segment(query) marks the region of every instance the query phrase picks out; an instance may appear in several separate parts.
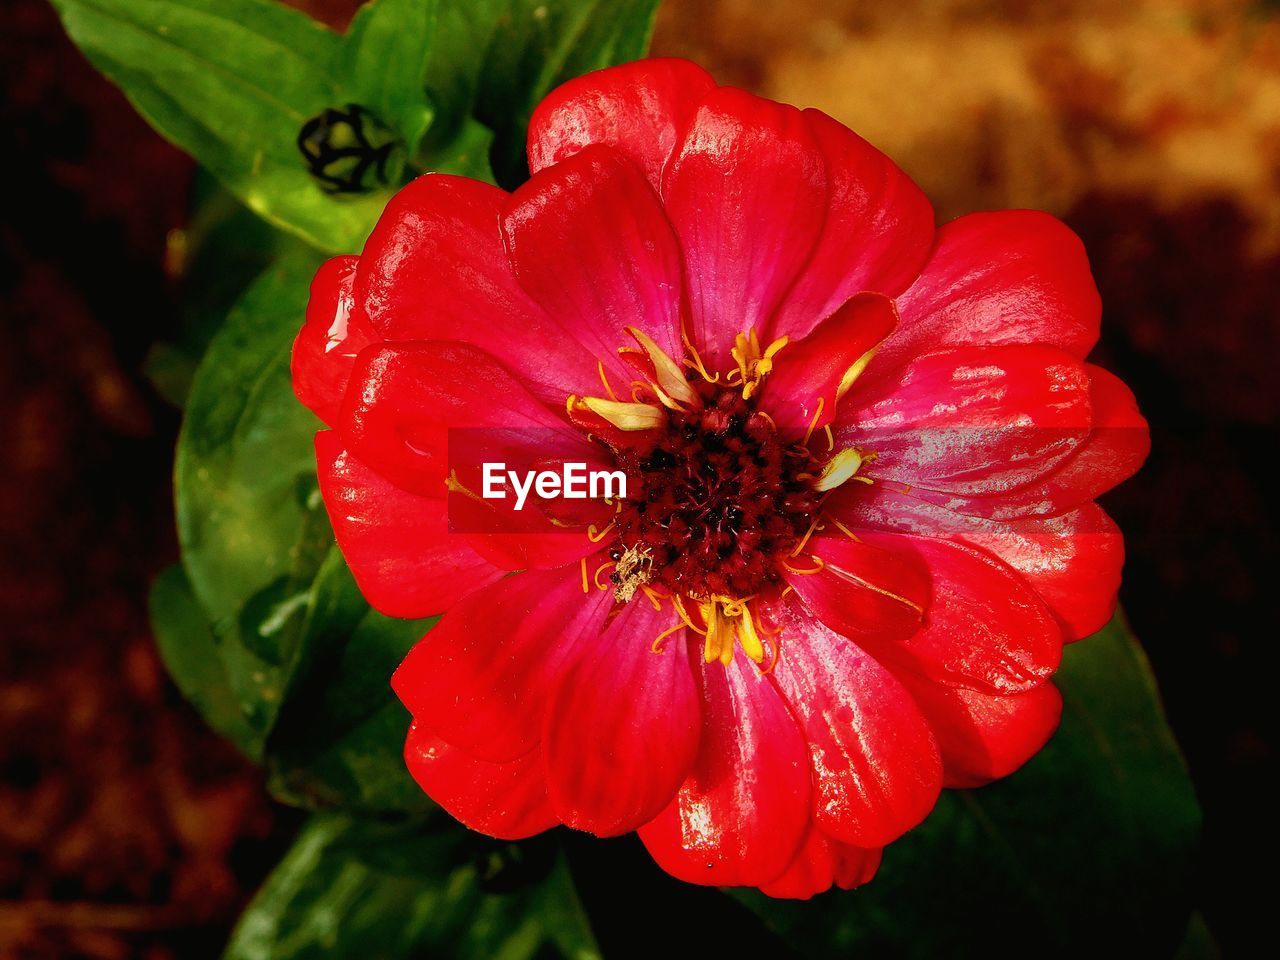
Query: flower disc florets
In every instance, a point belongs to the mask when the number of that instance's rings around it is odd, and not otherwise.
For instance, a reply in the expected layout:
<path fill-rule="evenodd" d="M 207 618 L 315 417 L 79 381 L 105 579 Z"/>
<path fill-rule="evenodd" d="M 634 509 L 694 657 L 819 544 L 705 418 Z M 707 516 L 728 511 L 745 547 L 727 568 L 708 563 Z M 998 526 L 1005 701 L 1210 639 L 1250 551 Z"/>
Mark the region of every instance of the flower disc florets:
<path fill-rule="evenodd" d="M 695 385 L 705 405 L 699 410 L 668 410 L 668 427 L 649 451 L 626 451 L 618 458 L 627 475 L 628 498 L 622 502 L 616 521 L 619 535 L 612 557 L 618 563 L 628 551 L 643 559 L 648 578 L 673 593 L 699 599 L 717 595 L 747 597 L 780 582 L 771 558 L 789 554 L 812 524 L 820 499 L 813 489 L 815 461 L 806 446 L 784 443 L 770 417 L 742 398 L 742 390 L 702 382 Z M 614 579 L 621 584 L 628 570 Z"/>

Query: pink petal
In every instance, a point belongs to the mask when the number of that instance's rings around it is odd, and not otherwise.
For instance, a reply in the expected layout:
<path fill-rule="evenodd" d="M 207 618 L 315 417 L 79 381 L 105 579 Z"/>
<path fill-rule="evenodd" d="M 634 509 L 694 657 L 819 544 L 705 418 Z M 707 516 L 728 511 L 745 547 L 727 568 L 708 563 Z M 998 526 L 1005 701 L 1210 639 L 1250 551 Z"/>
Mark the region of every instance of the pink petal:
<path fill-rule="evenodd" d="M 315 437 L 320 488 L 340 549 L 363 595 L 374 608 L 392 617 L 418 618 L 439 613 L 463 596 L 500 578 L 504 572 L 480 558 L 461 536 L 450 535 L 444 501 L 417 496 L 394 486 L 348 453 L 336 431 L 322 431 Z"/>
<path fill-rule="evenodd" d="M 719 663 L 701 664 L 705 702 L 701 745 L 691 773 L 674 800 L 656 819 L 639 829 L 640 837 L 663 870 L 687 882 L 726 886 L 757 886 L 779 876 L 795 857 L 809 824 L 810 778 L 807 744 L 782 698 L 745 656 L 737 656 L 726 668 Z"/>
<path fill-rule="evenodd" d="M 642 597 L 621 608 L 595 643 L 584 643 L 576 663 L 563 674 L 547 708 L 543 738 L 551 801 L 563 823 L 604 837 L 626 833 L 655 818 L 671 800 L 690 771 L 697 754 L 701 725 L 701 696 L 690 659 L 680 637 L 669 638 L 661 653 L 652 653 L 651 644 L 676 619 L 671 611 L 658 612 Z"/>
<path fill-rule="evenodd" d="M 823 225 L 827 200 L 825 163 L 815 138 L 800 111 L 732 88 L 719 88 L 706 97 L 664 175 L 663 198 L 685 255 L 691 336 L 710 370 L 729 370 L 733 337 L 754 327 L 762 333 L 800 271 L 807 265 Z"/>
<path fill-rule="evenodd" d="M 856 534 L 865 542 L 908 555 L 914 552 L 917 561 L 928 568 L 932 591 L 923 627 L 907 640 L 894 643 L 875 642 L 873 652 L 885 662 L 909 666 L 938 681 L 970 686 L 1000 694 L 1024 692 L 1043 683 L 1056 669 L 1061 657 L 1062 631 L 1043 602 L 1015 571 L 989 553 L 953 540 L 860 530 Z"/>
<path fill-rule="evenodd" d="M 336 423 L 355 356 L 368 344 L 381 338 L 355 305 L 352 290 L 358 257 L 348 256 L 331 259 L 321 266 L 311 283 L 305 321 L 294 342 L 291 360 L 291 371 L 294 390 L 299 400 L 331 427 Z"/>
<path fill-rule="evenodd" d="M 785 433 L 803 433 L 812 425 L 819 429 L 835 420 L 842 383 L 850 369 L 892 332 L 898 320 L 892 301 L 878 294 L 868 293 L 853 297 L 820 323 L 805 337 L 784 347 L 774 358 L 774 368 L 764 381 L 761 406 Z"/>
<path fill-rule="evenodd" d="M 852 445 L 875 452 L 878 458 L 864 471 L 867 475 L 958 497 L 993 496 L 1045 478 L 1083 443 L 1090 430 L 1089 379 L 1082 364 L 1063 352 L 1041 347 L 957 347 L 913 360 L 899 381 L 852 392 L 841 410 L 835 432 L 837 447 Z"/>
<path fill-rule="evenodd" d="M 941 785 L 941 763 L 933 735 L 915 703 L 893 674 L 856 645 L 826 628 L 794 601 L 776 604 L 773 617 L 780 628 L 780 658 L 771 677 L 799 720 L 808 741 L 815 782 L 815 822 L 823 832 L 843 842 L 865 848 L 882 847 L 922 821 L 935 804 Z"/>
<path fill-rule="evenodd" d="M 882 849 L 865 849 L 841 843 L 832 839 L 813 826 L 809 830 L 804 843 L 786 872 L 771 882 L 761 885 L 761 891 L 770 897 L 806 900 L 835 886 L 845 890 L 850 890 L 869 882 L 874 876 L 881 862 Z"/>
<path fill-rule="evenodd" d="M 910 671 L 900 671 L 896 674 L 911 693 L 932 728 L 942 756 L 945 788 L 966 788 L 980 786 L 1013 773 L 1041 749 L 1058 727 L 1062 706 L 1061 696 L 1052 683 L 1046 683 L 1025 693 L 1013 695 L 995 695 L 966 687 L 945 685 Z"/>
<path fill-rule="evenodd" d="M 1101 313 L 1100 300 L 1082 243 L 1072 231 L 1054 217 L 1036 211 L 1012 210 L 968 215 L 940 227 L 932 254 L 917 280 L 897 300 L 903 323 L 878 356 L 869 376 L 890 375 L 919 354 L 949 346 L 1015 344 L 1034 344 L 1055 348 L 1082 360 L 1097 340 Z"/>
<path fill-rule="evenodd" d="M 654 58 L 596 71 L 568 82 L 551 92 L 534 111 L 528 128 L 528 154 L 530 170 L 535 173 L 569 157 L 592 144 L 612 145 L 627 154 L 644 172 L 655 189 L 660 186 L 663 168 L 681 138 L 698 104 L 716 85 L 704 69 L 686 60 Z"/>
<path fill-rule="evenodd" d="M 596 360 L 572 336 L 552 335 L 560 329 L 537 307 L 518 284 L 505 252 L 498 218 L 507 193 L 475 180 L 432 173 L 410 183 L 392 198 L 366 243 L 355 281 L 356 299 L 380 333 L 388 340 L 466 340 L 485 349 L 524 380 L 535 395 L 554 406 L 562 406 L 567 396 L 597 382 Z"/>
<path fill-rule="evenodd" d="M 858 292 L 873 291 L 895 298 L 914 280 L 929 255 L 934 237 L 934 213 L 928 198 L 889 158 L 837 121 L 815 109 L 803 111 L 825 157 L 830 187 L 825 225 L 816 248 L 772 325 L 773 335 L 801 336 Z"/>
<path fill-rule="evenodd" d="M 624 329 L 634 325 L 647 333 L 672 357 L 681 357 L 680 322 L 682 286 L 680 249 L 658 199 L 638 168 L 616 149 L 592 146 L 540 173 L 514 193 L 503 208 L 502 227 L 515 273 L 524 289 L 548 313 L 568 329 L 607 367 L 620 399 L 627 399 L 633 372 L 620 361 L 617 348 L 634 343 Z M 594 393 L 601 393 L 602 385 L 597 382 Z"/>
<path fill-rule="evenodd" d="M 427 795 L 450 814 L 472 830 L 504 840 L 516 840 L 531 836 L 557 825 L 558 821 L 547 800 L 545 778 L 540 752 L 536 750 L 507 763 L 490 763 L 470 756 L 414 723 L 410 727 L 405 749 L 405 758 L 410 773 Z"/>
<path fill-rule="evenodd" d="M 520 573 L 472 593 L 447 611 L 436 626 L 412 649 L 393 677 L 393 688 L 415 718 L 450 743 L 483 760 L 504 762 L 528 753 L 539 742 L 541 717 L 551 688 L 586 637 L 594 641 L 605 620 L 613 597 L 593 588 L 584 593 L 577 567 Z"/>

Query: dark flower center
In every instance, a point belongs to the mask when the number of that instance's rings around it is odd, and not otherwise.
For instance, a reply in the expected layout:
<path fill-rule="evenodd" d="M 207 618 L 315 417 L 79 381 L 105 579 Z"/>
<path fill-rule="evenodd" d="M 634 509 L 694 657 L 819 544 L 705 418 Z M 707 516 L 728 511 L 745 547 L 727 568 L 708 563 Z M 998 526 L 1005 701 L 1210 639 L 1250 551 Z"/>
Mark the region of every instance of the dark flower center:
<path fill-rule="evenodd" d="M 778 582 L 774 559 L 791 553 L 809 529 L 819 509 L 821 495 L 811 486 L 819 468 L 805 445 L 782 443 L 771 420 L 741 396 L 743 390 L 699 382 L 693 385 L 705 401 L 702 410 L 667 411 L 668 429 L 651 449 L 621 453 L 617 461 L 627 475 L 627 496 L 616 518 L 619 537 L 612 560 L 633 567 L 643 566 L 647 581 L 689 598 L 749 597 Z M 614 571 L 615 582 L 626 572 Z"/>

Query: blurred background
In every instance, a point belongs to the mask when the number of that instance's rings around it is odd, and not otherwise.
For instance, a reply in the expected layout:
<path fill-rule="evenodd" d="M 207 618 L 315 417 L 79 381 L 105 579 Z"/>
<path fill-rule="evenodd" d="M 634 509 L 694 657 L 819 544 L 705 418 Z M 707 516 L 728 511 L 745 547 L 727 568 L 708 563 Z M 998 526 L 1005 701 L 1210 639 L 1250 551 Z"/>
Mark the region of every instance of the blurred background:
<path fill-rule="evenodd" d="M 1271 891 L 1260 881 L 1275 860 L 1275 672 L 1280 613 L 1272 582 L 1280 565 L 1280 509 L 1276 501 L 1280 375 L 1280 3 L 1256 0 L 666 0 L 653 52 L 696 58 L 722 81 L 835 115 L 895 158 L 930 193 L 942 221 L 980 208 L 1037 207 L 1059 214 L 1085 239 L 1105 304 L 1103 340 L 1094 356 L 1133 386 L 1151 423 L 1155 449 L 1145 470 L 1103 502 L 1126 531 L 1129 554 L 1122 600 L 1148 653 L 1206 813 L 1198 903 L 1226 956 L 1253 955 L 1271 927 Z M 151 646 L 145 600 L 150 578 L 177 557 L 169 477 L 178 417 L 141 374 L 149 347 L 177 327 L 182 280 L 176 259 L 191 203 L 192 162 L 162 141 L 72 47 L 45 0 L 6 0 L 0 10 L 0 325 L 0 957 L 214 958 L 237 912 L 287 844 L 298 816 L 269 802 L 257 772 L 203 725 L 166 678 Z M 294 2 L 337 27 L 346 24 L 357 0 Z"/>

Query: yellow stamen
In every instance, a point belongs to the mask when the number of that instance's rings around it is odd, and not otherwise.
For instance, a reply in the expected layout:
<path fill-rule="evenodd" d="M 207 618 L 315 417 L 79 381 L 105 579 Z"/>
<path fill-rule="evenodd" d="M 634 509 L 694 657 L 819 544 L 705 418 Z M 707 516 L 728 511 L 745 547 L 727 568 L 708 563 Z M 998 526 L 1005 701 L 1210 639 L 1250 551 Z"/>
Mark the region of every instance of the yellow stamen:
<path fill-rule="evenodd" d="M 834 451 L 835 439 L 830 424 L 826 424 L 823 428 L 827 438 L 828 444 L 828 452 Z"/>
<path fill-rule="evenodd" d="M 657 654 L 662 652 L 662 643 L 665 638 L 678 631 L 685 628 L 685 623 L 681 622 L 677 622 L 676 624 L 659 634 L 651 644 L 651 652 Z"/>
<path fill-rule="evenodd" d="M 660 407 L 642 403 L 627 403 L 592 397 L 585 397 L 575 401 L 623 431 L 639 431 L 657 428 L 666 423 L 666 415 Z"/>
<path fill-rule="evenodd" d="M 837 399 L 841 398 L 851 387 L 864 371 L 871 360 L 879 349 L 879 344 L 865 353 L 850 367 L 845 372 L 837 389 L 836 394 Z"/>
<path fill-rule="evenodd" d="M 789 556 L 793 557 L 798 556 L 815 531 L 823 528 L 819 525 L 822 518 L 820 515 L 814 518 L 801 540 Z"/>
<path fill-rule="evenodd" d="M 602 591 L 608 589 L 608 585 L 600 583 L 600 574 L 605 570 L 616 565 L 611 560 L 598 567 L 592 577 L 592 581 L 598 590 Z"/>
<path fill-rule="evenodd" d="M 707 370 L 697 350 L 682 325 L 682 339 L 686 348 L 692 359 L 685 361 L 686 365 L 695 370 L 709 383 L 717 383 L 721 377 L 719 373 L 712 376 Z"/>
<path fill-rule="evenodd" d="M 865 579 L 840 568 L 832 566 L 831 570 L 834 574 L 852 582 L 858 583 L 873 591 L 902 603 L 922 614 L 924 613 L 923 607 L 907 598 L 878 586 Z"/>
<path fill-rule="evenodd" d="M 860 538 L 855 534 L 846 526 L 833 516 L 827 516 L 825 519 L 829 520 L 833 524 L 850 538 L 856 542 L 861 542 Z"/>
<path fill-rule="evenodd" d="M 679 365 L 644 332 L 634 327 L 627 327 L 626 331 L 632 336 L 647 354 L 654 367 L 657 384 L 661 391 L 660 400 L 663 394 L 674 400 L 673 406 L 677 403 L 696 405 L 698 399 L 697 395 L 690 386 Z"/>
<path fill-rule="evenodd" d="M 807 570 L 797 568 L 790 565 L 783 561 L 782 566 L 793 574 L 800 575 L 812 575 L 822 571 L 825 566 L 824 561 L 815 555 L 810 555 L 810 558 L 814 561 L 816 565 L 813 569 Z"/>
<path fill-rule="evenodd" d="M 582 587 L 584 594 L 589 594 L 589 589 L 587 564 L 586 557 L 580 558 L 581 577 Z"/>
<path fill-rule="evenodd" d="M 640 588 L 645 594 L 654 607 L 655 611 L 661 611 L 662 607 L 661 601 L 665 596 L 658 593 L 651 587 L 642 584 Z"/>
<path fill-rule="evenodd" d="M 786 336 L 775 339 L 762 353 L 758 336 L 754 328 L 748 332 L 738 334 L 735 338 L 735 345 L 731 350 L 731 355 L 737 364 L 736 371 L 731 371 L 728 381 L 733 382 L 731 374 L 736 373 L 743 385 L 743 399 L 749 399 L 759 388 L 763 380 L 773 370 L 774 358 L 791 340 Z"/>
<path fill-rule="evenodd" d="M 451 492 L 460 493 L 492 509 L 495 508 L 493 504 L 488 502 L 467 487 L 458 479 L 456 470 L 451 470 L 449 476 L 445 481 L 446 488 Z"/>
<path fill-rule="evenodd" d="M 811 420 L 803 441 L 803 445 L 807 445 L 817 425 L 817 423 L 822 414 L 825 402 L 825 397 L 819 397 L 817 408 Z"/>
<path fill-rule="evenodd" d="M 672 594 L 673 605 L 679 615 L 687 626 L 699 635 L 706 636 L 707 631 L 698 627 L 693 623 L 686 610 L 682 598 L 678 595 Z"/>
<path fill-rule="evenodd" d="M 837 488 L 853 477 L 862 466 L 864 459 L 860 451 L 852 447 L 847 447 L 842 450 L 825 464 L 814 486 L 817 491 L 828 491 Z"/>
<path fill-rule="evenodd" d="M 609 381 L 604 368 L 602 360 L 598 360 L 598 373 L 606 391 L 613 401 L 618 402 L 619 399 L 613 389 Z"/>
<path fill-rule="evenodd" d="M 597 543 L 604 539 L 610 531 L 615 526 L 615 522 L 611 520 L 606 526 L 598 531 L 595 524 L 589 524 L 587 533 L 589 540 L 593 543 Z"/>
<path fill-rule="evenodd" d="M 757 665 L 764 661 L 765 650 L 748 607 L 744 605 L 738 624 L 737 634 L 744 651 Z"/>

